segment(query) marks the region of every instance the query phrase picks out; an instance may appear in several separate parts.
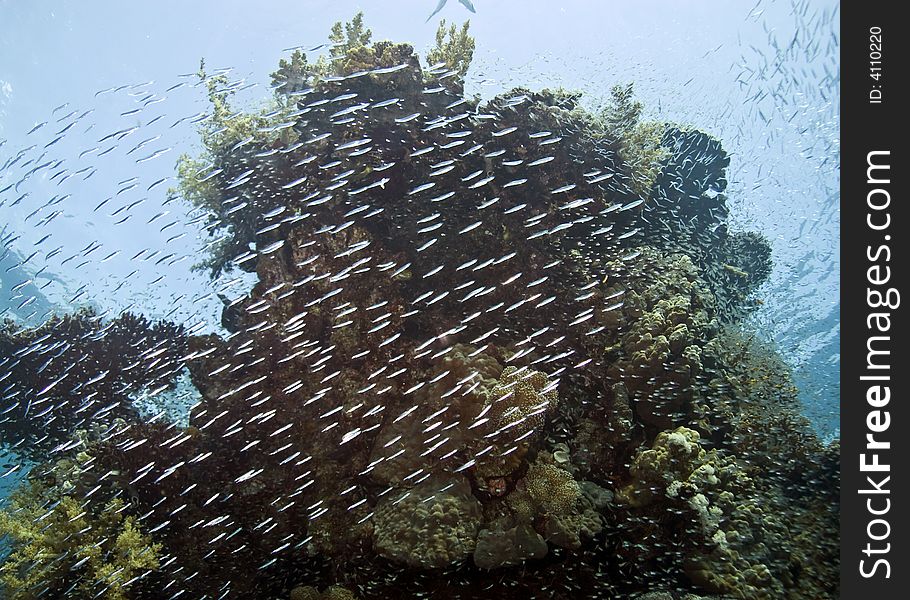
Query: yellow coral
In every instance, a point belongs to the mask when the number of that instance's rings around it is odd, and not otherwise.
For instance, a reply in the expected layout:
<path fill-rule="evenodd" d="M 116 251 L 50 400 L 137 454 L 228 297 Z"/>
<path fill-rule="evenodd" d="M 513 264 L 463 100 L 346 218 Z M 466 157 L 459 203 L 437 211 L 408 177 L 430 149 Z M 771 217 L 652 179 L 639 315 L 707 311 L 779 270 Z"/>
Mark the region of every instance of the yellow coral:
<path fill-rule="evenodd" d="M 459 31 L 454 23 L 447 31 L 445 18 L 439 24 L 436 34 L 436 46 L 427 53 L 427 61 L 430 65 L 444 63 L 448 69 L 456 72 L 455 78 L 459 81 L 463 81 L 472 60 L 475 47 L 475 39 L 468 34 L 470 21 L 466 21 Z"/>
<path fill-rule="evenodd" d="M 87 597 L 101 598 L 105 600 L 124 600 L 131 597 L 129 583 L 158 568 L 161 545 L 152 542 L 151 537 L 142 532 L 133 516 L 124 516 L 125 505 L 121 499 L 114 499 L 103 506 L 95 506 L 67 495 L 59 496 L 59 490 L 34 481 L 14 493 L 8 508 L 0 513 L 0 538 L 7 537 L 12 551 L 0 567 L 0 586 L 9 600 L 30 600 L 34 598 L 61 595 L 73 585 L 70 581 L 78 581 L 76 588 Z"/>
<path fill-rule="evenodd" d="M 501 428 L 508 427 L 516 435 L 541 427 L 547 417 L 557 406 L 558 397 L 545 373 L 510 366 L 504 369 L 497 385 L 490 391 L 490 419 Z"/>
<path fill-rule="evenodd" d="M 324 592 L 320 593 L 317 588 L 310 586 L 298 586 L 292 589 L 290 593 L 290 600 L 356 600 L 355 595 L 350 590 L 338 585 L 329 586 Z"/>
<path fill-rule="evenodd" d="M 487 401 L 480 414 L 486 415 L 476 422 L 484 427 L 477 432 L 483 434 L 478 438 L 476 451 L 481 452 L 475 470 L 483 488 L 486 480 L 510 475 L 518 470 L 532 442 L 533 433 L 541 430 L 548 416 L 558 405 L 558 397 L 553 384 L 544 373 L 511 366 L 503 370 L 498 381 L 488 392 Z"/>
<path fill-rule="evenodd" d="M 316 587 L 310 586 L 295 586 L 290 593 L 290 600 L 321 600 L 321 595 Z"/>
<path fill-rule="evenodd" d="M 640 451 L 634 459 L 630 471 L 633 481 L 619 490 L 618 498 L 622 503 L 634 507 L 642 507 L 652 503 L 658 495 L 668 493 L 672 496 L 678 496 L 680 483 L 687 481 L 692 473 L 705 462 L 706 452 L 699 444 L 700 437 L 697 431 L 680 426 L 677 430 L 660 432 L 651 448 Z"/>
<path fill-rule="evenodd" d="M 636 124 L 623 139 L 619 153 L 623 160 L 632 167 L 632 188 L 635 193 L 644 198 L 648 198 L 652 188 L 670 152 L 661 142 L 666 126 L 664 122 L 647 122 Z"/>
<path fill-rule="evenodd" d="M 663 163 L 669 156 L 669 151 L 661 143 L 667 124 L 660 122 L 639 122 L 643 108 L 642 104 L 634 98 L 634 85 L 630 83 L 626 85 L 617 85 L 611 88 L 611 99 L 602 112 L 602 117 L 610 134 L 620 142 L 619 154 L 631 169 L 633 191 L 643 198 L 648 198 L 652 187 L 660 173 Z"/>

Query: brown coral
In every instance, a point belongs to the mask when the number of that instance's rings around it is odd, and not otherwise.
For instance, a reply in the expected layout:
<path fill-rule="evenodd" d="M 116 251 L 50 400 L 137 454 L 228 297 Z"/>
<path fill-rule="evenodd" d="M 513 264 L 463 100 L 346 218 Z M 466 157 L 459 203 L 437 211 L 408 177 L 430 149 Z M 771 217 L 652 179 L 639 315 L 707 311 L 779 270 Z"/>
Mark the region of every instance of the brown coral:
<path fill-rule="evenodd" d="M 461 561 L 473 553 L 480 524 L 481 507 L 470 491 L 470 487 L 463 477 L 446 480 L 433 478 L 410 490 L 391 493 L 377 505 L 373 516 L 375 549 L 379 554 L 397 562 L 419 568 L 442 568 Z"/>
<path fill-rule="evenodd" d="M 530 496 L 545 513 L 560 514 L 570 512 L 581 495 L 581 491 L 577 483 L 569 472 L 550 464 L 541 464 L 537 462 L 531 464 L 524 481 Z"/>

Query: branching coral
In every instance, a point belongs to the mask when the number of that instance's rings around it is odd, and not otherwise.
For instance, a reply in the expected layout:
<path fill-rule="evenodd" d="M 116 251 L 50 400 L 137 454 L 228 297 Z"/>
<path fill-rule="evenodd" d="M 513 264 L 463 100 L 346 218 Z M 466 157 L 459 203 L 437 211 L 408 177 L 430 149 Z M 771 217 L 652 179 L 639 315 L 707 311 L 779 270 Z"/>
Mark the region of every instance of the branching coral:
<path fill-rule="evenodd" d="M 88 309 L 71 314 L 51 319 L 38 328 L 26 329 L 9 322 L 0 325 L 0 368 L 4 369 L 4 394 L 0 406 L 0 443 L 16 447 L 16 451 L 30 457 L 58 446 L 66 446 L 77 429 L 85 427 L 87 423 L 109 421 L 117 417 L 128 417 L 136 414 L 130 395 L 145 389 L 163 391 L 171 387 L 182 366 L 180 359 L 187 346 L 183 328 L 167 322 L 153 323 L 140 316 L 125 312 L 114 320 L 106 320 Z"/>
<path fill-rule="evenodd" d="M 625 85 L 614 85 L 611 89 L 611 98 L 601 113 L 608 129 L 615 138 L 627 138 L 638 124 L 643 108 L 642 103 L 634 98 L 634 83 L 629 83 Z"/>
<path fill-rule="evenodd" d="M 306 54 L 297 48 L 291 55 L 289 60 L 283 58 L 279 60 L 279 68 L 270 74 L 272 86 L 276 93 L 286 97 L 298 94 L 308 86 L 310 77 L 312 76 L 311 67 L 307 62 Z"/>
<path fill-rule="evenodd" d="M 669 151 L 663 144 L 663 134 L 667 124 L 655 121 L 638 123 L 626 135 L 622 140 L 620 155 L 632 169 L 632 190 L 643 198 L 648 198 L 666 159 L 669 155 Z"/>
<path fill-rule="evenodd" d="M 463 81 L 472 61 L 475 48 L 475 39 L 468 34 L 470 21 L 466 21 L 459 30 L 454 23 L 447 30 L 445 19 L 441 19 L 436 34 L 434 47 L 427 53 L 426 60 L 430 66 L 442 64 L 448 69 L 447 73 L 451 73 L 446 78 L 451 77 L 460 85 Z"/>
<path fill-rule="evenodd" d="M 358 48 L 369 45 L 372 35 L 372 31 L 364 26 L 363 16 L 363 12 L 359 11 L 350 22 L 346 23 L 336 22 L 332 27 L 329 38 L 333 45 L 330 51 L 330 55 L 335 59 L 344 58 L 350 54 Z"/>
<path fill-rule="evenodd" d="M 660 122 L 640 122 L 643 104 L 634 98 L 634 84 L 630 83 L 625 85 L 616 85 L 611 88 L 611 96 L 608 102 L 600 111 L 600 116 L 610 137 L 618 142 L 620 155 L 630 168 L 632 191 L 647 200 L 669 153 L 662 138 L 667 124 Z"/>
<path fill-rule="evenodd" d="M 13 549 L 0 568 L 0 580 L 7 599 L 25 600 L 53 595 L 68 596 L 76 589 L 87 597 L 121 600 L 132 597 L 131 585 L 158 568 L 161 546 L 140 528 L 136 517 L 124 514 L 127 507 L 122 500 L 115 498 L 103 505 L 90 501 L 83 501 L 69 495 L 59 495 L 59 489 L 35 481 L 18 491 L 11 498 L 9 507 L 0 512 L 0 538 L 7 536 Z M 78 573 L 82 576 L 74 580 L 73 573 Z"/>
<path fill-rule="evenodd" d="M 373 31 L 365 27 L 362 11 L 355 14 L 351 21 L 346 23 L 339 21 L 332 26 L 329 38 L 331 45 L 327 56 L 320 56 L 315 63 L 308 63 L 306 54 L 297 48 L 288 59 L 281 59 L 277 70 L 271 74 L 272 85 L 279 99 L 284 97 L 288 102 L 294 97 L 304 95 L 305 91 L 325 78 L 343 73 L 345 69 L 345 64 L 351 56 L 358 54 L 365 48 L 369 47 Z"/>

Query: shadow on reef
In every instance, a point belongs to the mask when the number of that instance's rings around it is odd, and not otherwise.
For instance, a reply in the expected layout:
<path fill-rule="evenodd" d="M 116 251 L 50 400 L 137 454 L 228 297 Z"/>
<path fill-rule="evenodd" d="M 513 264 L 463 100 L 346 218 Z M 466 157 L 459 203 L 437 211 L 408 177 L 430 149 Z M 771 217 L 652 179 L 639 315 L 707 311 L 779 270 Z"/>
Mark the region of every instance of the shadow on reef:
<path fill-rule="evenodd" d="M 224 335 L 187 336 L 181 327 L 124 316 L 106 323 L 87 313 L 53 320 L 36 330 L 3 332 L 5 439 L 33 439 L 39 465 L 0 519 L 12 551 L 0 570 L 7 597 L 202 598 L 690 598 L 833 598 L 837 596 L 838 463 L 836 446 L 824 447 L 801 417 L 787 369 L 776 353 L 743 335 L 738 324 L 770 269 L 769 245 L 758 233 L 728 233 L 725 182 L 728 160 L 719 141 L 702 132 L 662 123 L 643 123 L 630 86 L 617 86 L 605 111 L 582 110 L 577 92 L 517 89 L 485 102 L 462 94 L 474 44 L 466 29 L 442 28 L 426 68 L 408 44 L 374 42 L 360 15 L 333 28 L 331 53 L 311 64 L 299 50 L 274 73 L 275 96 L 263 110 L 237 114 L 228 106 L 232 87 L 224 75 L 198 74 L 209 91 L 213 117 L 203 125 L 204 156 L 181 158 L 179 195 L 210 212 L 208 255 L 199 266 L 216 276 L 236 268 L 258 275 L 250 295 L 224 299 Z M 131 390 L 169 386 L 185 366 L 201 396 L 186 428 L 164 419 L 143 419 L 127 400 Z"/>

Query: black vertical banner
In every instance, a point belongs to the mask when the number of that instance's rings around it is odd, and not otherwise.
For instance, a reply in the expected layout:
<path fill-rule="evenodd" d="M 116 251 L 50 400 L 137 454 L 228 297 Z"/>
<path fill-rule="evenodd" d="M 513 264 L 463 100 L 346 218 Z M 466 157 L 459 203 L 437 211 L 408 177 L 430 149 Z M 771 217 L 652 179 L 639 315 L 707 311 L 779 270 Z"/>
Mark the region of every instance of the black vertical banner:
<path fill-rule="evenodd" d="M 907 153 L 906 114 L 910 107 L 910 98 L 905 81 L 910 57 L 907 48 L 906 20 L 898 14 L 904 3 L 848 0 L 842 4 L 841 51 L 841 136 L 842 277 L 841 308 L 842 335 L 841 368 L 842 383 L 841 434 L 841 566 L 842 598 L 884 600 L 910 597 L 910 562 L 907 551 L 910 535 L 907 529 L 910 419 L 906 408 L 909 365 L 901 360 L 899 349 L 910 341 L 906 335 L 902 293 L 910 265 L 906 241 L 910 233 L 910 219 L 906 207 Z"/>

